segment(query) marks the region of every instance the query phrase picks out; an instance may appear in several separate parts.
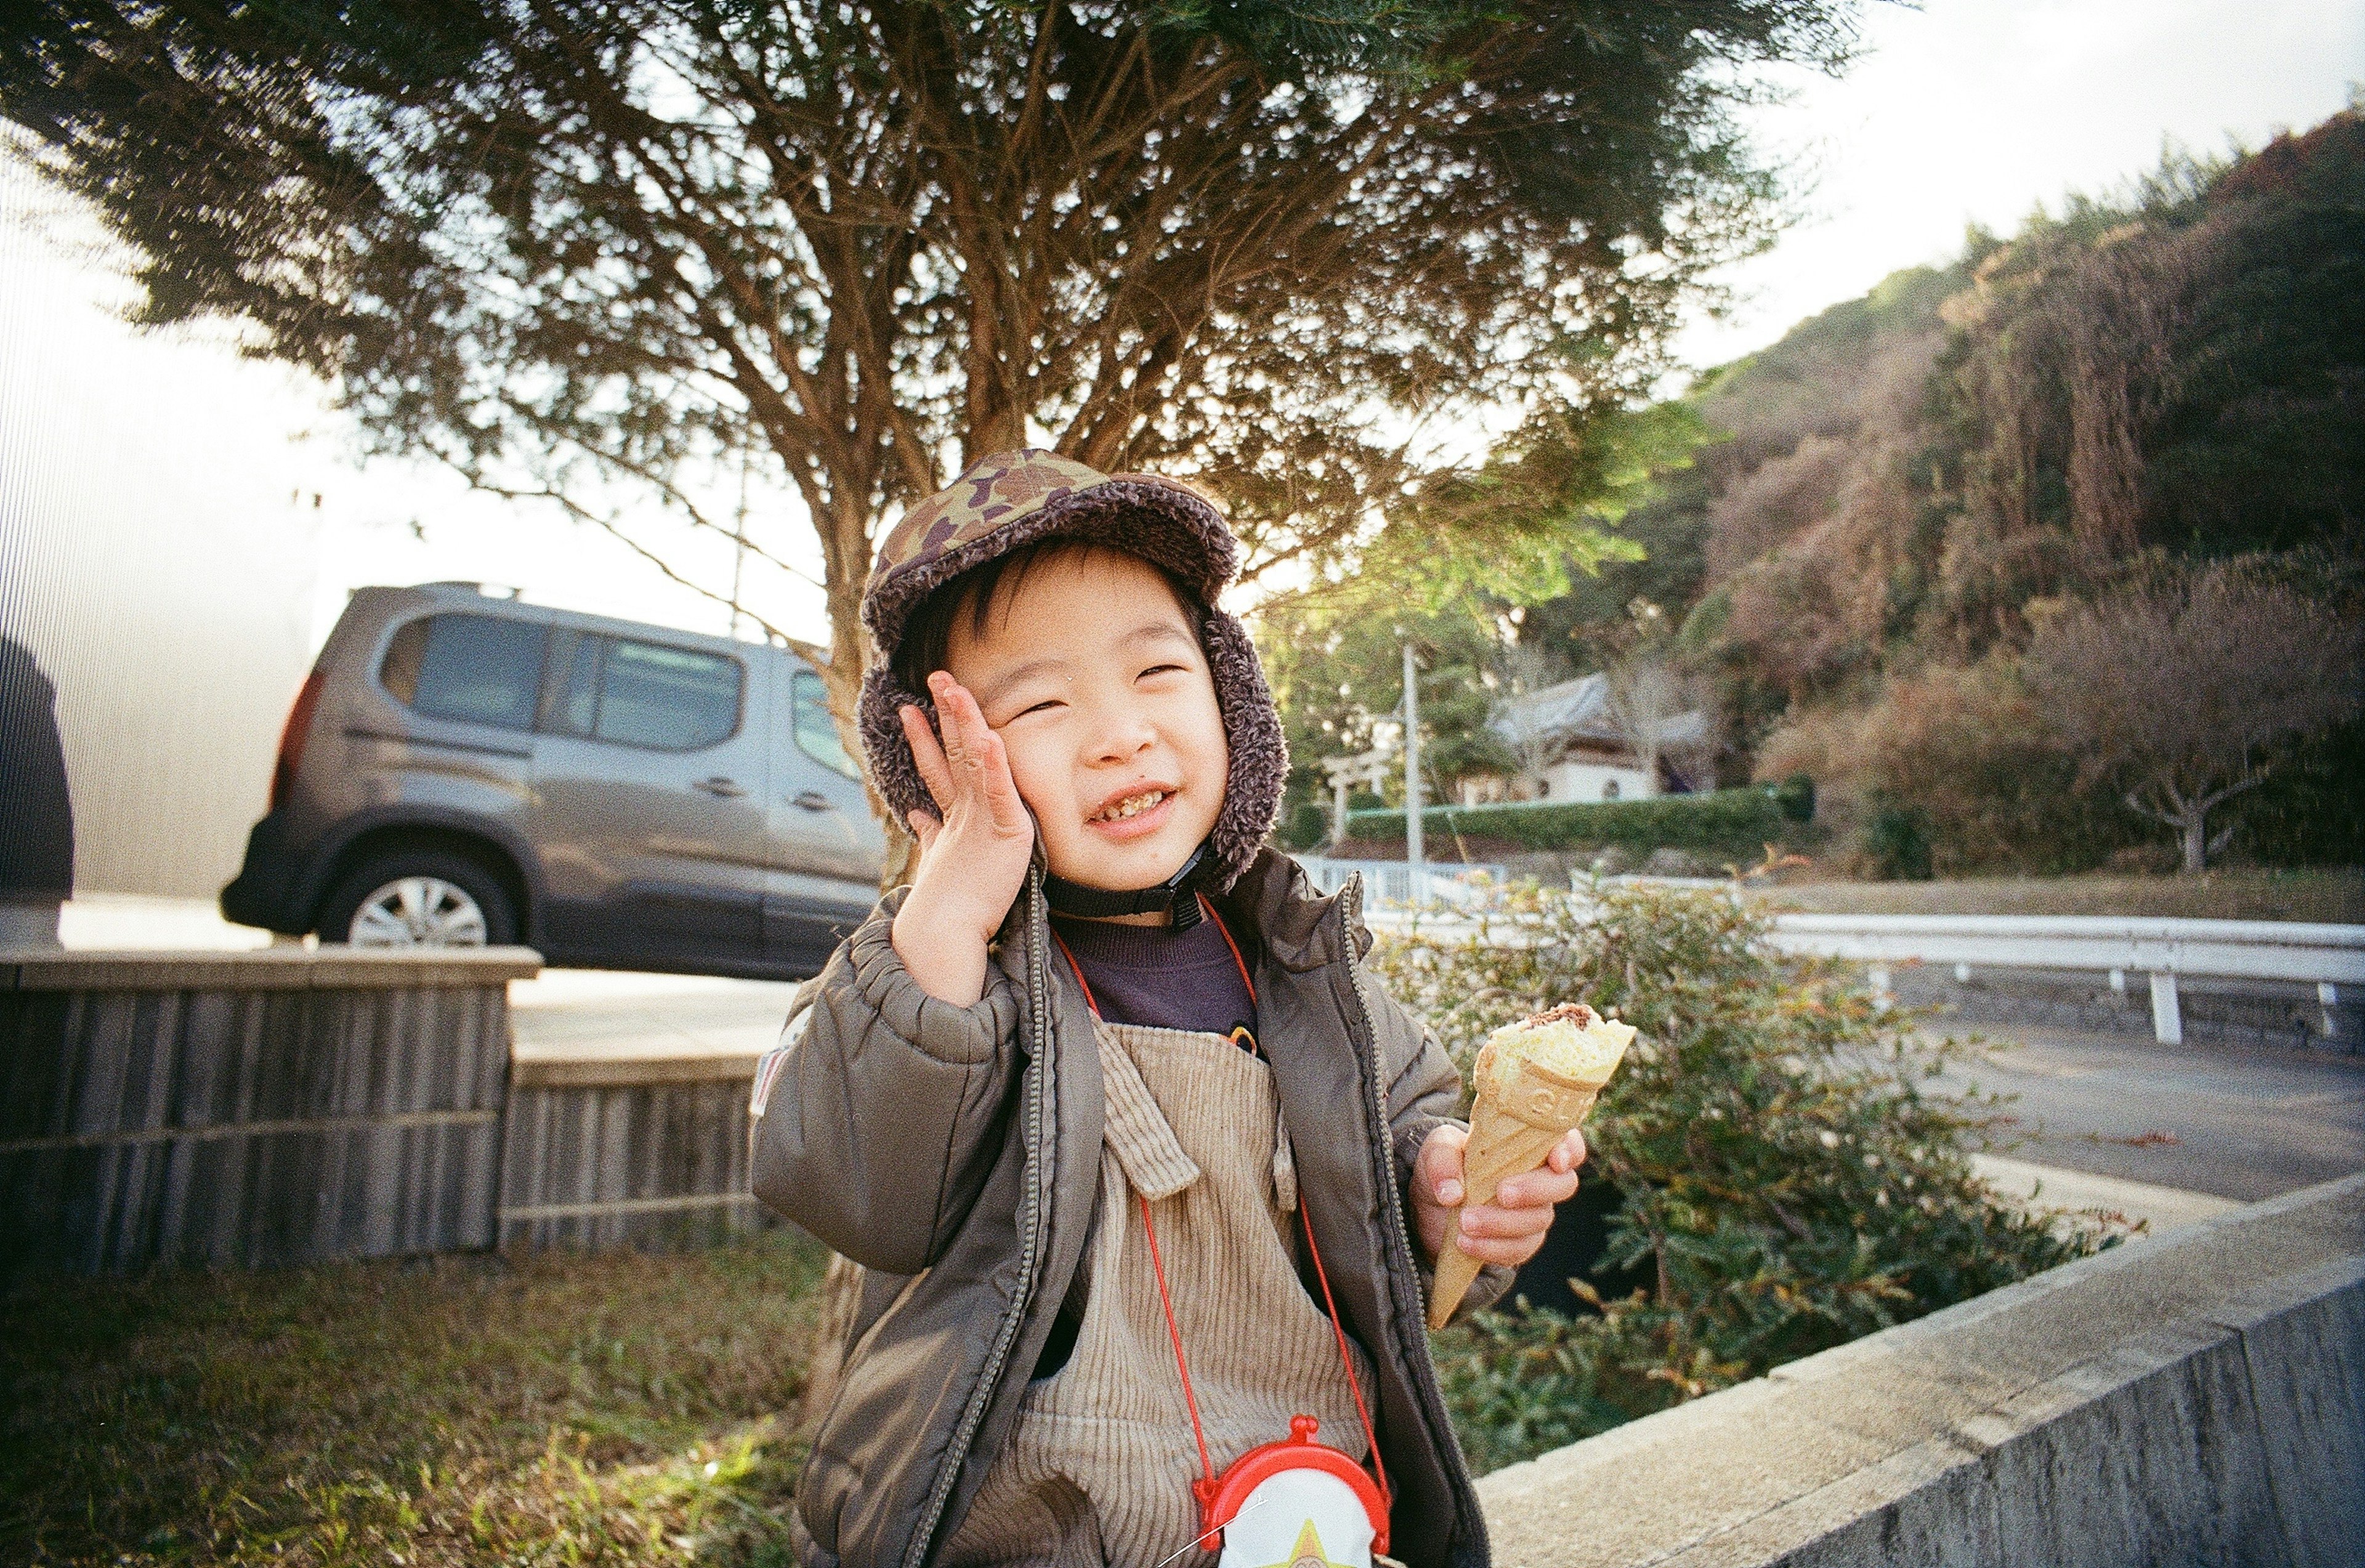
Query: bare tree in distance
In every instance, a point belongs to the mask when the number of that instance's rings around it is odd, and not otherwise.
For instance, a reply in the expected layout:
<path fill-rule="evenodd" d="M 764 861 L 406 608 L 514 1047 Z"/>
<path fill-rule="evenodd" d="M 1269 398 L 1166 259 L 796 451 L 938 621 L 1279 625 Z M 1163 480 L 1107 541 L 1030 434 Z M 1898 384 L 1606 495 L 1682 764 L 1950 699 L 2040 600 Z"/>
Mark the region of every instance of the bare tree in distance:
<path fill-rule="evenodd" d="M 1509 752 L 1520 781 L 1533 791 L 1555 751 L 1554 736 L 1533 705 L 1524 700 L 1568 677 L 1567 663 L 1550 650 L 1513 640 L 1501 645 L 1487 672 L 1495 678 L 1488 722 Z"/>
<path fill-rule="evenodd" d="M 2281 744 L 2320 731 L 2359 712 L 2365 636 L 2354 621 L 2247 562 L 2220 562 L 2186 573 L 2171 573 L 2058 613 L 2040 626 L 2023 665 L 2026 675 L 2086 778 L 2113 780 L 2129 808 L 2174 830 L 2181 845 L 2183 871 L 2198 874 L 2230 838 L 2231 828 L 2208 832 L 2209 813 L 2270 778 Z"/>
<path fill-rule="evenodd" d="M 1655 779 L 1663 759 L 1688 781 L 1716 752 L 1716 734 L 1709 716 L 1714 707 L 1704 682 L 1683 668 L 1665 648 L 1646 643 L 1608 670 L 1605 707 L 1611 722 L 1635 754 L 1637 767 Z"/>

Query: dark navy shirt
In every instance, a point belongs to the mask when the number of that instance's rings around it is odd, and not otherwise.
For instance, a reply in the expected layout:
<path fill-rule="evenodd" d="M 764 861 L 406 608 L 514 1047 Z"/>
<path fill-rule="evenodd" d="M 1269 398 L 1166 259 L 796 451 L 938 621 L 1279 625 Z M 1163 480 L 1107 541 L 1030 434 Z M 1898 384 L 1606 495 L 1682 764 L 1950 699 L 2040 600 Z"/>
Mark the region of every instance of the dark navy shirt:
<path fill-rule="evenodd" d="M 1255 1006 L 1224 930 L 1212 919 L 1204 919 L 1185 931 L 1055 916 L 1052 924 L 1083 973 L 1102 1017 L 1106 1021 L 1231 1036 L 1254 1051 Z"/>

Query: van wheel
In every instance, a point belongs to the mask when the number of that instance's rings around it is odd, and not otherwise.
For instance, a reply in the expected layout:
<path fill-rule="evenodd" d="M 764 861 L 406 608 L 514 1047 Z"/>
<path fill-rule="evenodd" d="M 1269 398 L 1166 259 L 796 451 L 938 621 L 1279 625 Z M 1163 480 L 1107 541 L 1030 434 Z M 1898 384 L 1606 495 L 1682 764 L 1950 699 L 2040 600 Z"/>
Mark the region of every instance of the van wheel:
<path fill-rule="evenodd" d="M 476 947 L 510 945 L 516 940 L 515 916 L 508 893 L 489 872 L 472 859 L 447 852 L 421 850 L 374 856 L 340 882 L 326 903 L 319 929 L 323 940 L 373 947 Z"/>

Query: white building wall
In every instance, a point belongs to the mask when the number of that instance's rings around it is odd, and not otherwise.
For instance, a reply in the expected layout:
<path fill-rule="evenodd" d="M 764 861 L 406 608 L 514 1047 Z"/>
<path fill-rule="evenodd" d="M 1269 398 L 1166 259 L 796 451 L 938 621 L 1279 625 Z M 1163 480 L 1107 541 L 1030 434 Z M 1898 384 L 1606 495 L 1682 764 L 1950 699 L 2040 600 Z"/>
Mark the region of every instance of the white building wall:
<path fill-rule="evenodd" d="M 263 812 L 279 728 L 309 662 L 319 531 L 315 500 L 327 455 L 289 439 L 291 420 L 257 420 L 256 409 L 318 409 L 319 395 L 286 372 L 240 359 L 223 333 L 139 333 L 113 313 L 128 294 L 103 254 L 76 253 L 91 223 L 14 157 L 0 154 L 0 668 L 12 685 L 10 712 L 45 734 L 1 735 L 0 778 L 13 792 L 50 801 L 62 755 L 72 820 L 29 824 L 0 801 L 0 850 L 70 846 L 74 891 L 209 899 L 238 868 L 248 827 Z"/>
<path fill-rule="evenodd" d="M 1639 768 L 1586 761 L 1564 761 L 1548 766 L 1543 772 L 1544 800 L 1551 802 L 1592 802 L 1619 800 L 1630 801 L 1653 798 L 1660 793 L 1654 776 Z"/>

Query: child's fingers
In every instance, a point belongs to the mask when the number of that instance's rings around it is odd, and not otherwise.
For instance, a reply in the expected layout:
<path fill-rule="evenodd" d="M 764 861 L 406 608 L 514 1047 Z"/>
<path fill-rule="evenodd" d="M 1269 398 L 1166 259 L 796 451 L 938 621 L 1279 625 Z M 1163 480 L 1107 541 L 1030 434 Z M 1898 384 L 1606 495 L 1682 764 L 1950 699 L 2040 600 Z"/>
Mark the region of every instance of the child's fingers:
<path fill-rule="evenodd" d="M 1487 1262 L 1519 1264 L 1534 1254 L 1552 1221 L 1551 1208 L 1505 1208 L 1494 1204 L 1462 1208 L 1457 1222 L 1457 1245 L 1468 1254 Z"/>
<path fill-rule="evenodd" d="M 1463 1153 L 1468 1135 L 1463 1128 L 1449 1126 L 1436 1128 L 1424 1142 L 1416 1161 L 1418 1178 L 1438 1206 L 1451 1208 L 1463 1201 Z"/>
<path fill-rule="evenodd" d="M 1551 1207 L 1572 1198 L 1578 1189 L 1579 1180 L 1575 1170 L 1558 1171 L 1547 1166 L 1502 1181 L 1491 1202 L 1493 1205 L 1514 1209 L 1548 1211 Z"/>
<path fill-rule="evenodd" d="M 1008 764 L 1006 747 L 999 735 L 987 729 L 981 745 L 981 782 L 993 824 L 1006 833 L 1027 832 L 1031 836 L 1032 823 Z"/>
<path fill-rule="evenodd" d="M 1000 736 L 991 727 L 970 691 L 941 671 L 931 682 L 945 717 L 947 744 L 962 784 L 974 791 L 997 828 L 1011 834 L 1033 829 L 1008 765 L 1006 749 Z"/>
<path fill-rule="evenodd" d="M 1547 1164 L 1552 1170 L 1560 1172 L 1574 1171 L 1583 1165 L 1587 1156 L 1587 1148 L 1581 1129 L 1572 1127 L 1554 1147 L 1547 1158 Z"/>
<path fill-rule="evenodd" d="M 942 721 L 947 756 L 958 785 L 964 789 L 983 787 L 989 744 L 995 740 L 971 694 L 947 672 L 938 672 L 930 678 Z"/>
<path fill-rule="evenodd" d="M 899 710 L 899 715 L 918 771 L 937 806 L 939 813 L 947 809 L 955 792 L 953 779 L 943 747 L 923 711 L 914 704 L 903 704 Z"/>
<path fill-rule="evenodd" d="M 920 857 L 925 860 L 931 852 L 941 832 L 941 822 L 926 812 L 916 809 L 907 813 L 907 824 L 918 842 Z"/>

